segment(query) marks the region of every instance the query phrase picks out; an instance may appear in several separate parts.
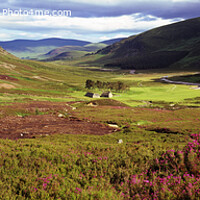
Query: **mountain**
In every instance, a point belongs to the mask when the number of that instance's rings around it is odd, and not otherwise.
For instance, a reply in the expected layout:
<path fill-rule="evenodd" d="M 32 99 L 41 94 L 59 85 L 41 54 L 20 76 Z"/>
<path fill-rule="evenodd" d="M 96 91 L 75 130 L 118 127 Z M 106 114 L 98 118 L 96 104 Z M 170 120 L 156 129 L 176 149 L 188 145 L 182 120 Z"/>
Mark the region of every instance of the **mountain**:
<path fill-rule="evenodd" d="M 191 19 L 168 25 L 153 29 L 135 36 L 132 36 L 98 51 L 97 54 L 104 55 L 101 59 L 95 61 L 110 67 L 120 67 L 124 69 L 139 69 L 162 68 L 166 68 L 170 67 L 177 68 L 191 68 L 199 69 L 200 57 L 200 18 Z"/>
<path fill-rule="evenodd" d="M 75 58 L 79 58 L 87 54 L 94 53 L 98 50 L 103 48 L 107 46 L 106 44 L 100 43 L 92 43 L 82 46 L 67 46 L 59 47 L 50 51 L 47 53 L 41 56 L 40 59 L 46 61 L 64 60 L 70 60 Z"/>
<path fill-rule="evenodd" d="M 34 40 L 21 40 L 5 41 L 1 41 L 0 44 L 4 49 L 16 56 L 21 57 L 36 57 L 40 55 L 40 54 L 44 54 L 56 48 L 68 45 L 69 46 L 82 46 L 90 44 L 90 42 L 84 41 L 67 39 L 53 38 L 48 38 L 50 39 Z"/>
<path fill-rule="evenodd" d="M 41 56 L 40 59 L 41 60 L 47 61 L 64 60 L 70 60 L 75 58 L 79 58 L 85 55 L 92 54 L 99 50 L 104 48 L 108 46 L 108 45 L 112 45 L 112 44 L 120 41 L 124 38 L 116 38 L 118 39 L 114 39 L 103 41 L 99 43 L 92 43 L 82 46 L 65 46 L 56 48 Z"/>
<path fill-rule="evenodd" d="M 6 50 L 16 56 L 21 58 L 30 59 L 47 59 L 54 60 L 54 58 L 57 59 L 56 56 L 63 59 L 74 58 L 80 57 L 86 54 L 96 52 L 96 51 L 121 40 L 123 38 L 120 38 L 104 41 L 100 43 L 93 43 L 85 41 L 69 39 L 53 38 L 47 38 L 49 39 L 33 40 L 22 40 L 4 41 L 0 41 L 0 46 L 1 46 Z M 64 54 L 62 56 L 58 56 L 59 52 L 61 55 L 61 53 L 65 53 L 66 57 L 63 57 Z"/>

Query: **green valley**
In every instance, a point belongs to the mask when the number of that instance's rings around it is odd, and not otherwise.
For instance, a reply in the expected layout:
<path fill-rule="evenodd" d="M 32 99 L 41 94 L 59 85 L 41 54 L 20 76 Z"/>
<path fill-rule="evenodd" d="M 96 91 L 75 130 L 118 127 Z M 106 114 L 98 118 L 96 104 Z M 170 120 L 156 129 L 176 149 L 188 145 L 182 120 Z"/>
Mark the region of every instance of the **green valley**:
<path fill-rule="evenodd" d="M 0 199 L 19 200 L 31 199 L 36 200 L 65 199 L 96 200 L 124 200 L 131 199 L 180 200 L 184 199 L 199 200 L 200 193 L 200 100 L 199 76 L 197 72 L 199 68 L 199 18 L 198 18 L 159 28 L 119 41 L 109 46 L 105 44 L 88 44 L 81 46 L 64 45 L 55 49 L 49 49 L 49 54 L 52 59 L 41 61 L 20 59 L 0 48 L 0 193 Z M 88 93 L 101 94 L 108 91 L 112 92 L 113 98 L 100 97 L 96 98 L 91 98 L 84 95 Z M 168 77 L 169 80 L 191 82 L 198 85 L 188 85 L 162 82 L 162 77 Z M 95 53 L 81 57 L 83 52 L 93 52 L 100 48 L 104 48 Z M 66 59 L 67 55 L 77 59 Z M 81 56 L 77 56 L 78 51 Z M 56 55 L 60 59 L 55 59 Z"/>

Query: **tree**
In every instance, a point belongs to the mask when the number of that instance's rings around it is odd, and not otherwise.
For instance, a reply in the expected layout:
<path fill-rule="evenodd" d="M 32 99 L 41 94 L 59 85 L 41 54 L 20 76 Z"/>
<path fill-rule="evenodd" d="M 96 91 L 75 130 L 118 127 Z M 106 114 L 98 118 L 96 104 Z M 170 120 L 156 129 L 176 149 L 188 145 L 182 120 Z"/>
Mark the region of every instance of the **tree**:
<path fill-rule="evenodd" d="M 89 89 L 94 87 L 95 86 L 95 82 L 91 80 L 86 80 L 86 86 L 85 87 Z"/>
<path fill-rule="evenodd" d="M 122 82 L 118 81 L 119 82 L 102 82 L 98 80 L 96 82 L 91 80 L 87 80 L 86 82 L 86 86 L 85 87 L 89 89 L 94 88 L 103 89 L 107 89 L 113 91 L 111 90 L 118 91 L 127 91 L 125 90 L 129 89 L 129 86 L 128 86 Z"/>
<path fill-rule="evenodd" d="M 102 82 L 97 80 L 96 85 L 97 88 L 101 89 L 103 87 L 103 83 Z"/>

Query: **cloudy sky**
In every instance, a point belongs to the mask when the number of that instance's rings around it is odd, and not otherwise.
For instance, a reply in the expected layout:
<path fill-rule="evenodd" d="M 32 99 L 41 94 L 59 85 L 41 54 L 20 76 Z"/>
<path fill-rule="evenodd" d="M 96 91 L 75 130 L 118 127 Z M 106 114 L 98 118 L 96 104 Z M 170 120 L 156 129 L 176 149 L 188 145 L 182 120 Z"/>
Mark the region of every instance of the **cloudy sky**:
<path fill-rule="evenodd" d="M 113 38 L 126 37 L 148 30 L 152 28 L 195 17 L 200 17 L 200 0 L 25 0 L 1 0 L 0 11 L 0 41 L 12 40 L 15 39 L 38 39 L 55 37 L 84 40 L 94 42 L 96 42 Z M 54 10 L 54 15 L 58 11 L 58 15 L 62 15 L 66 9 L 68 16 L 51 16 Z M 41 9 L 43 12 L 43 16 L 36 16 Z M 71 16 L 69 16 L 69 11 L 71 11 Z"/>

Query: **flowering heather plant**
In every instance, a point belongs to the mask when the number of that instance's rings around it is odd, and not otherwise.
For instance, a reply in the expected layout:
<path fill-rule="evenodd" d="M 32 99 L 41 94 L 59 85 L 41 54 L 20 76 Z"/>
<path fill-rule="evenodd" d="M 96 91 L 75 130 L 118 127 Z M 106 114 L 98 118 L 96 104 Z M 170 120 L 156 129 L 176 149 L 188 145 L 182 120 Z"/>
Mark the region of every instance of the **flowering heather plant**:
<path fill-rule="evenodd" d="M 164 199 L 162 200 L 169 199 L 191 199 L 191 200 L 200 198 L 200 134 L 194 134 L 190 137 L 194 140 L 188 144 L 183 151 L 168 150 L 168 151 L 161 155 L 160 159 L 155 159 L 152 164 L 148 170 L 138 175 L 131 175 L 125 183 L 121 182 L 122 190 L 121 196 L 122 196 L 126 199 Z"/>
<path fill-rule="evenodd" d="M 139 132 L 119 133 L 106 136 L 71 136 L 73 135 L 51 136 L 42 142 L 41 139 L 12 141 L 8 140 L 0 140 L 0 199 L 41 199 L 45 200 L 54 199 L 59 199 L 63 200 L 70 199 L 94 199 L 111 200 L 144 199 L 148 200 L 153 199 L 157 200 L 176 199 L 199 199 L 200 189 L 200 134 L 195 134 L 191 135 L 189 142 L 184 148 L 174 148 L 174 143 L 168 150 L 163 151 L 163 147 L 160 142 L 160 137 L 154 138 L 147 132 Z M 143 133 L 143 141 L 127 143 L 127 140 L 131 141 L 132 135 L 137 133 L 140 141 Z M 167 138 L 178 142 L 180 138 L 170 134 Z M 118 144 L 119 138 L 123 138 L 124 144 Z M 144 141 L 147 136 L 152 143 Z M 134 131 L 140 129 L 132 129 Z"/>

